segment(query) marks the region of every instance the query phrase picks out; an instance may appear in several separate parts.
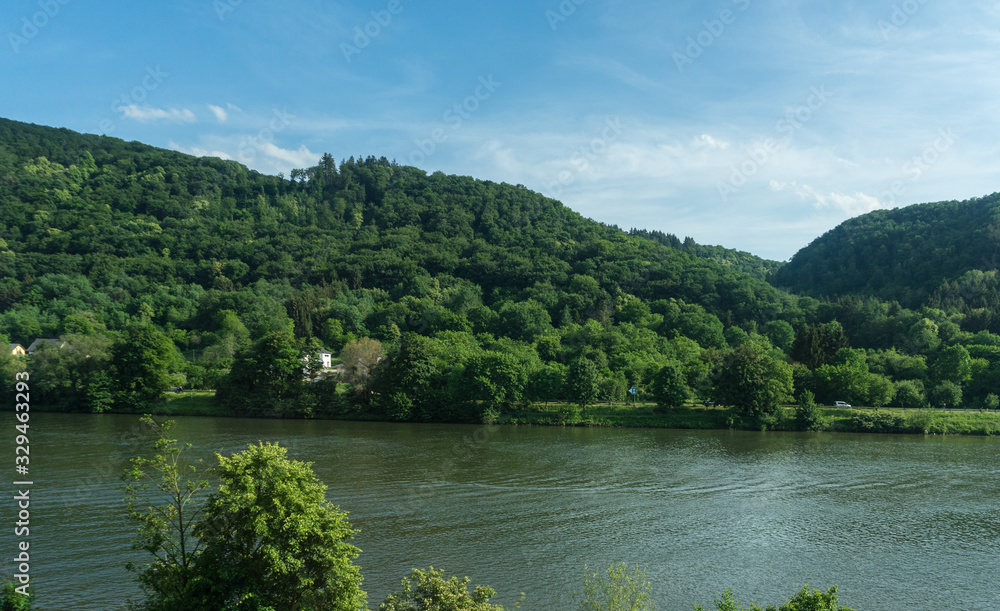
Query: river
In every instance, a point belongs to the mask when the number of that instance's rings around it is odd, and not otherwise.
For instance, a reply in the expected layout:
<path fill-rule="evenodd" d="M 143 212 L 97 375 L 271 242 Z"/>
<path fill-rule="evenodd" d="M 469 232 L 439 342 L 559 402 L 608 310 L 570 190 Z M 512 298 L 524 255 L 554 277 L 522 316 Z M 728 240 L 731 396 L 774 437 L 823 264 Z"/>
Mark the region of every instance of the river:
<path fill-rule="evenodd" d="M 482 426 L 177 418 L 176 437 L 193 445 L 193 455 L 231 454 L 258 440 L 282 442 L 294 458 L 309 461 L 328 488 L 328 498 L 350 513 L 370 607 L 375 608 L 412 568 L 432 566 L 499 590 L 495 603 L 512 604 L 524 592 L 523 611 L 570 609 L 583 581 L 584 569 L 622 562 L 644 566 L 660 611 L 691 610 L 693 603 L 708 604 L 727 586 L 746 604 L 781 604 L 804 584 L 823 588 L 839 583 L 841 603 L 867 611 L 926 609 L 996 609 L 1000 601 L 1000 440 L 992 438 Z M 143 557 L 128 549 L 132 526 L 123 521 L 118 475 L 130 457 L 142 451 L 137 416 L 31 414 L 32 503 L 31 568 L 36 588 L 36 610 L 110 610 L 139 593 L 123 561 Z M 15 556 L 14 502 L 4 503 L 3 555 Z"/>

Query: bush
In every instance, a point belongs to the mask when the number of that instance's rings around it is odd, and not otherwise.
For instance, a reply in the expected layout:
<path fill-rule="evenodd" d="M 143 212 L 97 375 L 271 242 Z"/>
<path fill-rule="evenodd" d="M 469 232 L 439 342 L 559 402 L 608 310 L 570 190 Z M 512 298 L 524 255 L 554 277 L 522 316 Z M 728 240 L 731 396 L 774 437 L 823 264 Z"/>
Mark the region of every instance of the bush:
<path fill-rule="evenodd" d="M 796 430 L 805 431 L 817 430 L 823 427 L 821 416 L 812 391 L 805 390 L 802 394 L 798 405 L 795 410 L 794 423 Z"/>
<path fill-rule="evenodd" d="M 392 594 L 379 606 L 379 611 L 504 611 L 501 606 L 489 604 L 489 599 L 496 595 L 496 591 L 488 586 L 477 586 L 472 594 L 468 592 L 469 577 L 465 577 L 460 582 L 456 576 L 445 581 L 442 570 L 435 571 L 432 566 L 427 571 L 413 570 L 411 576 L 402 580 L 403 588 L 401 592 Z"/>
<path fill-rule="evenodd" d="M 580 611 L 653 611 L 655 607 L 650 594 L 652 585 L 645 573 L 637 564 L 630 573 L 625 563 L 614 563 L 605 570 L 586 574 L 584 588 L 584 597 L 579 606 Z"/>
<path fill-rule="evenodd" d="M 581 408 L 576 405 L 562 405 L 554 413 L 552 420 L 554 423 L 569 424 L 573 424 L 580 421 L 581 413 Z"/>
<path fill-rule="evenodd" d="M 854 411 L 845 425 L 845 430 L 853 432 L 882 433 L 901 433 L 914 432 L 903 416 L 898 414 L 887 412 L 870 412 Z"/>
<path fill-rule="evenodd" d="M 30 594 L 26 596 L 17 592 L 15 584 L 11 582 L 5 583 L 0 594 L 0 611 L 30 611 L 31 605 Z"/>
<path fill-rule="evenodd" d="M 731 590 L 727 589 L 721 593 L 721 599 L 714 601 L 717 611 L 856 611 L 850 608 L 838 605 L 837 586 L 831 587 L 828 591 L 812 590 L 806 585 L 787 602 L 779 607 L 769 606 L 763 609 L 755 604 L 746 610 L 735 598 Z M 695 611 L 710 611 L 705 608 L 695 604 Z"/>

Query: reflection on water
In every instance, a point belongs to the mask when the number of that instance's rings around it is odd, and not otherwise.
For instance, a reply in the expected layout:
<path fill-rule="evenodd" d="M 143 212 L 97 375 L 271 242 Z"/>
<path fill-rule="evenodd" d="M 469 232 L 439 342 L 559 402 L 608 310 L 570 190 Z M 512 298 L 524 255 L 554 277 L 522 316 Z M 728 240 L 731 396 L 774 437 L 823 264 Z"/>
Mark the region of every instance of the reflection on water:
<path fill-rule="evenodd" d="M 842 603 L 865 610 L 928 609 L 993 609 L 999 597 L 1000 515 L 997 511 L 1000 444 L 995 439 L 737 432 L 460 426 L 181 418 L 174 432 L 204 458 L 235 452 L 258 440 L 281 441 L 295 458 L 310 461 L 328 488 L 328 497 L 351 514 L 370 603 L 374 608 L 413 567 L 433 566 L 496 587 L 504 604 L 526 592 L 525 611 L 568 608 L 582 581 L 583 567 L 623 561 L 645 566 L 661 610 L 690 609 L 695 602 L 707 604 L 726 586 L 745 602 L 780 603 L 805 583 L 822 588 L 839 583 Z M 33 518 L 31 545 L 38 609 L 115 609 L 138 591 L 121 565 L 137 553 L 129 551 L 130 527 L 122 523 L 118 473 L 142 448 L 134 417 L 37 414 L 32 418 Z M 8 528 L 1 544 L 11 550 L 13 538 Z"/>

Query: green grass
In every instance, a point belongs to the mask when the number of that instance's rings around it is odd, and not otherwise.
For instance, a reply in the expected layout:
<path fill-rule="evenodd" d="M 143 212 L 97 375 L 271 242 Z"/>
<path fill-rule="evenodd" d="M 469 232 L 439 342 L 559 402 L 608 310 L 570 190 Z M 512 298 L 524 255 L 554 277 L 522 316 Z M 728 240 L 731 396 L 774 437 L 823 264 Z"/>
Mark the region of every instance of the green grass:
<path fill-rule="evenodd" d="M 501 421 L 508 424 L 527 425 L 595 426 L 633 428 L 716 429 L 738 429 L 759 430 L 763 427 L 758 423 L 742 421 L 727 408 L 709 407 L 693 404 L 654 414 L 653 404 L 640 404 L 634 409 L 630 405 L 611 409 L 605 404 L 590 407 L 584 413 L 575 405 L 549 403 L 547 408 L 540 405 L 509 411 Z M 1000 412 L 922 410 L 893 408 L 882 408 L 877 411 L 868 408 L 850 409 L 820 407 L 823 431 L 968 435 L 1000 435 Z M 768 427 L 776 430 L 795 431 L 795 407 L 787 406 L 783 408 L 783 417 Z"/>

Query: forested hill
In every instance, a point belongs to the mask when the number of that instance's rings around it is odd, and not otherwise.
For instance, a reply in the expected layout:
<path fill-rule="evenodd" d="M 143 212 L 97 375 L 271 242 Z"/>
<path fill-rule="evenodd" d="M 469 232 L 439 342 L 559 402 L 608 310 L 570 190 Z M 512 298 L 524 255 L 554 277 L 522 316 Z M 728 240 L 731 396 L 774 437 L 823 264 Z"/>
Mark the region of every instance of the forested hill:
<path fill-rule="evenodd" d="M 608 317 L 625 294 L 648 300 L 674 298 L 703 307 L 719 318 L 738 323 L 777 313 L 789 299 L 766 283 L 707 260 L 636 238 L 589 220 L 550 199 L 521 187 L 425 172 L 374 158 L 337 163 L 328 155 L 314 168 L 293 172 L 290 178 L 262 175 L 232 161 L 193 157 L 136 143 L 0 120 L 0 274 L 1 331 L 24 343 L 38 333 L 52 335 L 60 330 L 60 317 L 73 310 L 98 311 L 111 327 L 120 327 L 148 301 L 162 324 L 193 326 L 206 290 L 213 300 L 248 308 L 262 293 L 281 302 L 301 300 L 289 307 L 301 333 L 312 334 L 326 315 L 310 305 L 343 289 L 384 289 L 396 300 L 406 295 L 422 298 L 442 290 L 477 293 L 487 303 L 533 299 L 544 306 L 554 320 Z M 67 301 L 58 312 L 42 305 L 45 297 Z"/>
<path fill-rule="evenodd" d="M 884 300 L 895 300 L 907 307 L 929 306 L 943 309 L 954 307 L 967 314 L 978 309 L 1000 310 L 1000 286 L 995 272 L 1000 265 L 1000 194 L 996 194 L 961 202 L 955 201 L 915 205 L 892 210 L 879 210 L 849 220 L 815 240 L 778 271 L 773 280 L 775 285 L 817 297 L 874 296 Z"/>
<path fill-rule="evenodd" d="M 523 402 L 622 400 L 633 385 L 667 408 L 696 397 L 734 406 L 742 415 L 776 417 L 777 404 L 807 390 L 824 402 L 921 405 L 1000 405 L 1000 318 L 995 307 L 960 312 L 958 307 L 908 309 L 869 297 L 824 302 L 783 292 L 762 279 L 772 274 L 772 263 L 721 248 L 671 243 L 670 235 L 604 226 L 526 188 L 425 171 L 373 157 L 336 162 L 330 154 L 287 177 L 263 175 L 233 161 L 199 158 L 131 142 L 0 120 L 0 341 L 28 345 L 38 338 L 59 338 L 50 349 L 46 343 L 28 359 L 34 405 L 85 411 L 147 411 L 170 386 L 216 389 L 215 400 L 235 415 L 300 416 L 324 415 L 402 420 L 481 421 Z M 340 356 L 349 393 L 318 369 L 324 349 Z M 8 387 L 18 364 L 10 353 L 0 355 L 0 383 Z M 922 263 L 923 241 L 909 251 L 894 247 Z M 990 224 L 972 217 L 966 223 L 980 230 Z M 914 279 L 922 272 L 901 266 Z M 982 280 L 997 285 L 994 271 Z"/>
<path fill-rule="evenodd" d="M 783 262 L 764 259 L 748 252 L 717 246 L 698 244 L 692 238 L 687 237 L 682 241 L 676 235 L 654 230 L 637 229 L 633 228 L 629 231 L 629 235 L 638 236 L 688 253 L 698 257 L 712 260 L 724 266 L 750 275 L 759 279 L 768 280 L 782 267 Z"/>

